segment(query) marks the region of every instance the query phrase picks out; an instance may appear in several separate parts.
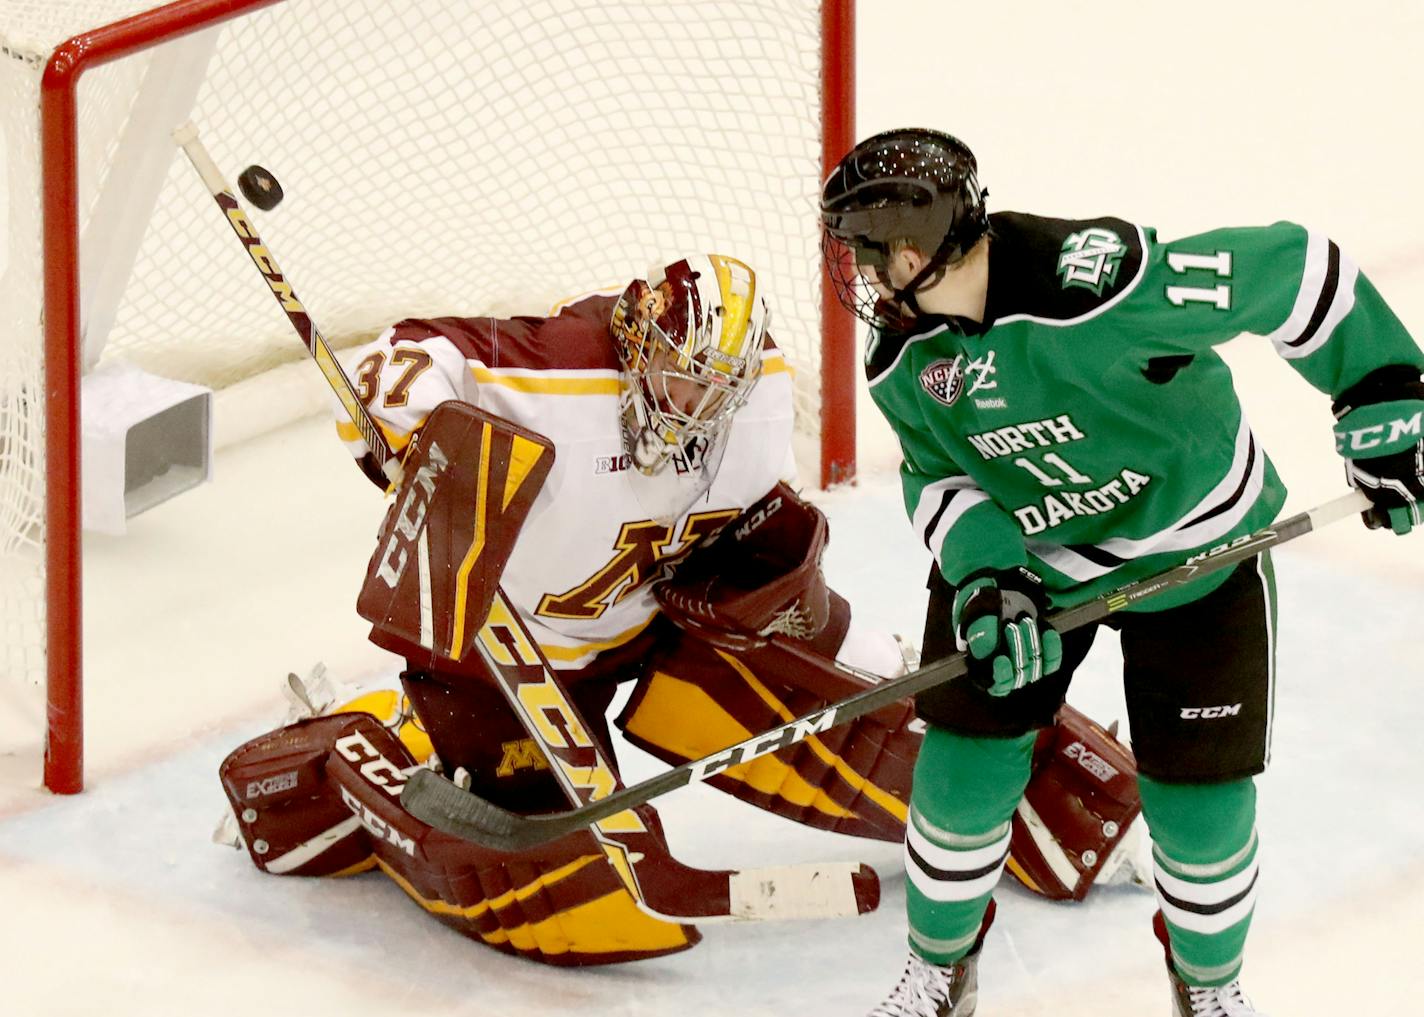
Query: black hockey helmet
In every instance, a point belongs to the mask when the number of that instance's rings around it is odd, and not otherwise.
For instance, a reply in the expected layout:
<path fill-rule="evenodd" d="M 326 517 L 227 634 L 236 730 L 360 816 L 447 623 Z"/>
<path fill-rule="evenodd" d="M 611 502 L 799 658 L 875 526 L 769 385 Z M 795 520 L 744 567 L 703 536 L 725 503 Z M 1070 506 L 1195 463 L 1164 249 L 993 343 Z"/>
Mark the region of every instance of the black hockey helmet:
<path fill-rule="evenodd" d="M 824 260 L 841 302 L 861 319 L 880 325 L 904 324 L 898 304 L 918 315 L 913 293 L 967 254 L 987 230 L 989 222 L 973 153 L 963 142 L 945 133 L 920 127 L 886 131 L 859 142 L 838 164 L 824 184 L 821 201 Z M 927 267 L 887 303 L 862 281 L 856 266 L 883 266 L 894 245 L 907 240 L 929 256 Z"/>

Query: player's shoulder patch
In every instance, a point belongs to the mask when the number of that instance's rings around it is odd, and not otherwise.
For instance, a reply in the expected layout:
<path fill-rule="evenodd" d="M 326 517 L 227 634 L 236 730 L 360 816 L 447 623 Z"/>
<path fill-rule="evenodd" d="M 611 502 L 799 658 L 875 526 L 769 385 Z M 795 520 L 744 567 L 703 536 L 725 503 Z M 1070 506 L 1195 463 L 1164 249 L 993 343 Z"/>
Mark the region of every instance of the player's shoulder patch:
<path fill-rule="evenodd" d="M 989 316 L 995 325 L 1020 316 L 1051 323 L 1068 324 L 1099 311 L 1131 291 L 1141 279 L 1145 265 L 1145 234 L 1139 226 L 1114 217 L 1070 220 L 1007 212 L 991 215 Z"/>

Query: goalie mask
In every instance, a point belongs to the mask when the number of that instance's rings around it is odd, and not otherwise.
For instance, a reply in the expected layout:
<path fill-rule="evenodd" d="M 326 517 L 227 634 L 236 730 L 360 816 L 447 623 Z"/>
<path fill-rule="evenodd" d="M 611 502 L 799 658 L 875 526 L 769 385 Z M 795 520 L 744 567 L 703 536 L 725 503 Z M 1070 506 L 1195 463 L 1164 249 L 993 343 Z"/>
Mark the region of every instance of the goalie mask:
<path fill-rule="evenodd" d="M 718 255 L 698 255 L 649 271 L 649 279 L 631 282 L 615 306 L 610 326 L 623 368 L 620 385 L 620 413 L 625 446 L 637 469 L 648 476 L 660 472 L 676 453 L 687 455 L 690 464 L 694 445 L 701 443 L 704 454 L 717 444 L 760 376 L 762 350 L 770 315 L 764 299 L 757 292 L 755 272 L 740 260 Z"/>

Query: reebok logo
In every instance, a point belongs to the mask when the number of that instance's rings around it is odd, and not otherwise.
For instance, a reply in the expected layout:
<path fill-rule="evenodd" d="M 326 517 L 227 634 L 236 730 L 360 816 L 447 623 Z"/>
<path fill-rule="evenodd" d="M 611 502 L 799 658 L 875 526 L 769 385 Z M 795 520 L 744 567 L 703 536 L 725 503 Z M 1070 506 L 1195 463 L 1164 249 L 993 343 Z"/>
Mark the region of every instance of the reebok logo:
<path fill-rule="evenodd" d="M 1204 707 L 1190 707 L 1182 708 L 1180 715 L 1181 719 L 1189 720 L 1204 719 L 1214 719 L 1239 715 L 1242 708 L 1241 702 L 1236 704 Z"/>

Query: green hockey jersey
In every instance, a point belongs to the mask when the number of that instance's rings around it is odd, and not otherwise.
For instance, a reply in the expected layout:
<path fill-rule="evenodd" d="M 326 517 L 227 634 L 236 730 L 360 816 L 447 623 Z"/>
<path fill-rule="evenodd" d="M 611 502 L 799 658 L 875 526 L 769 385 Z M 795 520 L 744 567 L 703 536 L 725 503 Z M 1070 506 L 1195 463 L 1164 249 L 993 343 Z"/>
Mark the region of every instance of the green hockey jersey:
<path fill-rule="evenodd" d="M 1165 243 L 1153 231 L 1115 218 L 1073 221 L 1010 213 L 993 214 L 985 322 L 965 335 L 940 318 L 911 333 L 873 332 L 865 356 L 871 394 L 900 439 L 905 503 L 914 528 L 953 585 L 974 571 L 1025 565 L 1041 575 L 1056 607 L 1071 606 L 1179 563 L 1190 555 L 1270 524 L 1285 501 L 1285 488 L 1245 420 L 1228 368 L 1212 348 L 1244 332 L 1263 336 L 1311 385 L 1334 396 L 1385 364 L 1408 364 L 1424 370 L 1424 354 L 1358 267 L 1330 239 L 1290 223 L 1217 230 Z M 1186 595 L 1154 597 L 1142 609 L 1156 610 L 1201 594 L 1225 578 L 1218 575 Z"/>

